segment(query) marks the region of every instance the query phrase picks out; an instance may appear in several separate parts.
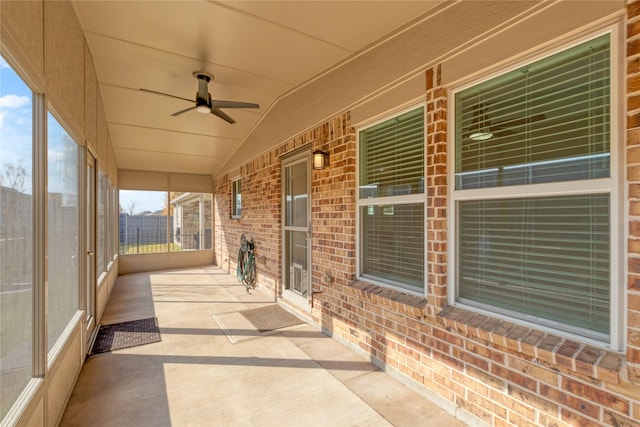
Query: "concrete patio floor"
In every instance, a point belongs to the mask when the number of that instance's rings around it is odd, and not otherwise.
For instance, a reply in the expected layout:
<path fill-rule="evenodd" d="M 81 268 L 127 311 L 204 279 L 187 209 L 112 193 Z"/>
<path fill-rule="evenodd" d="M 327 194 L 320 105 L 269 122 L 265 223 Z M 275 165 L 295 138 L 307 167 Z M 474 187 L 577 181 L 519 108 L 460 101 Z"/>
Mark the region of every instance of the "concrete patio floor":
<path fill-rule="evenodd" d="M 268 334 L 261 333 L 249 324 L 240 323 L 239 311 L 273 304 L 273 298 L 258 291 L 248 294 L 235 278 L 215 266 L 189 269 L 119 276 L 102 320 L 106 324 L 157 316 L 161 334 L 161 342 L 90 356 L 83 367 L 60 424 L 64 427 L 83 426 L 283 426 L 436 426 L 456 427 L 464 424 L 335 340 L 304 323 Z M 220 327 L 226 323 L 227 333 Z"/>

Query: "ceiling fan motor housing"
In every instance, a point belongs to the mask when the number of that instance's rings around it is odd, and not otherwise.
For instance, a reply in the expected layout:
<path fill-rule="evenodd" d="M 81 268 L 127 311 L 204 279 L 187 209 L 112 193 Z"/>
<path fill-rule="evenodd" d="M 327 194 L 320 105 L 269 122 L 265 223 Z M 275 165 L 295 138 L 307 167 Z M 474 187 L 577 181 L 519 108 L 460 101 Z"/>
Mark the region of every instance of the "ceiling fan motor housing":
<path fill-rule="evenodd" d="M 193 76 L 198 79 L 198 90 L 196 94 L 196 107 L 205 107 L 203 108 L 198 108 L 198 111 L 205 113 L 209 112 L 211 108 L 211 96 L 208 92 L 208 83 L 215 77 L 211 74 L 205 72 L 197 71 L 193 72 Z"/>

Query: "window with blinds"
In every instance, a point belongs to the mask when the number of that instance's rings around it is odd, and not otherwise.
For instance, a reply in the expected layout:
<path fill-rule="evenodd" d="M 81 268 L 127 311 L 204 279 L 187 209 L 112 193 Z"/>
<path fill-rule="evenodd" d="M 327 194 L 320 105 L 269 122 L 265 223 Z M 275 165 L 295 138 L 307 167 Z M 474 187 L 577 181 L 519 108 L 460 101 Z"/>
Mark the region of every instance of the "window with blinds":
<path fill-rule="evenodd" d="M 358 214 L 360 233 L 359 249 L 360 264 L 360 275 L 397 288 L 424 293 L 424 109 L 420 107 L 365 129 L 359 132 L 359 185 Z"/>
<path fill-rule="evenodd" d="M 610 42 L 607 34 L 515 70 L 455 93 L 455 189 L 452 194 L 456 218 L 455 236 L 456 254 L 456 293 L 458 302 L 533 322 L 608 343 L 611 332 L 611 196 L 614 186 L 611 176 L 610 139 Z M 489 190 L 501 186 L 499 193 Z M 551 187 L 548 183 L 564 183 Z"/>
<path fill-rule="evenodd" d="M 609 177 L 609 95 L 610 57 L 609 36 L 605 35 L 591 41 L 462 91 L 456 94 L 456 189 L 484 188 Z"/>

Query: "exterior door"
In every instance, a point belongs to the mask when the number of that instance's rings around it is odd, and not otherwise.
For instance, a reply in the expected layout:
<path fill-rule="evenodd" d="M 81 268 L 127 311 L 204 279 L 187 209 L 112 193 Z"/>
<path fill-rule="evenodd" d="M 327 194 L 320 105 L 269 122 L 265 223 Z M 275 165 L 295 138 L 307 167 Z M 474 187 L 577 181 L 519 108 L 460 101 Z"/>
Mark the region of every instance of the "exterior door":
<path fill-rule="evenodd" d="M 310 269 L 311 249 L 311 234 L 310 210 L 311 204 L 309 154 L 289 159 L 283 163 L 283 279 L 284 288 L 283 297 L 290 299 L 297 302 L 306 304 L 311 296 L 311 273 Z"/>
<path fill-rule="evenodd" d="M 85 291 L 86 319 L 87 345 L 91 345 L 96 326 L 96 259 L 95 255 L 96 225 L 96 163 L 94 158 L 87 150 L 86 189 L 86 235 L 86 258 L 85 279 L 86 287 Z"/>

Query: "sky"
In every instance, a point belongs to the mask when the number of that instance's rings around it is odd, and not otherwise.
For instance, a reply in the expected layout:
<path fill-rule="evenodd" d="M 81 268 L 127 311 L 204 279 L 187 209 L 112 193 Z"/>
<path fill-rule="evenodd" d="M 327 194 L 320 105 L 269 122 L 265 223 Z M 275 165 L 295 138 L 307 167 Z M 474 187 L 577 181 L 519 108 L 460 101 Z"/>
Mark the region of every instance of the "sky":
<path fill-rule="evenodd" d="M 124 211 L 125 213 L 129 213 L 131 203 L 134 203 L 133 208 L 133 214 L 135 214 L 147 211 L 153 212 L 164 209 L 168 192 L 162 191 L 146 191 L 124 190 L 119 190 L 119 200 L 120 206 Z"/>
<path fill-rule="evenodd" d="M 23 168 L 27 174 L 23 190 L 26 193 L 31 193 L 32 131 L 32 95 L 30 90 L 17 76 L 2 57 L 0 57 L 0 175 L 3 185 L 8 185 L 6 175 L 7 165 L 11 165 L 15 168 Z"/>
<path fill-rule="evenodd" d="M 30 89 L 13 70 L 1 56 L 0 59 L 0 176 L 3 185 L 9 186 L 10 179 L 6 175 L 11 168 L 6 167 L 11 165 L 14 170 L 24 170 L 25 174 L 24 185 L 19 190 L 28 194 L 32 194 L 32 155 L 33 151 L 32 122 L 33 94 Z M 64 202 L 77 205 L 78 179 L 76 165 L 80 158 L 80 148 L 52 115 L 48 114 L 47 132 L 48 154 L 48 187 L 50 193 L 62 193 Z"/>

